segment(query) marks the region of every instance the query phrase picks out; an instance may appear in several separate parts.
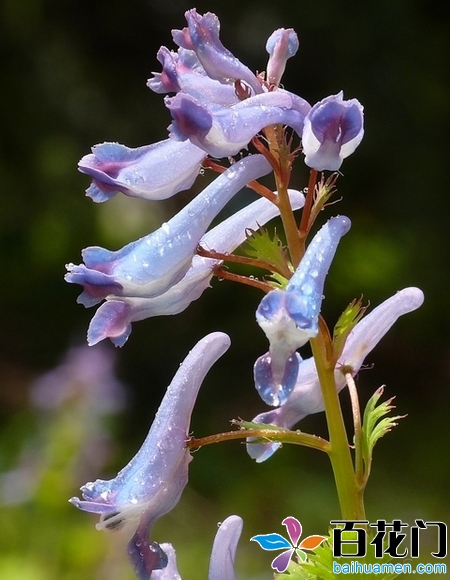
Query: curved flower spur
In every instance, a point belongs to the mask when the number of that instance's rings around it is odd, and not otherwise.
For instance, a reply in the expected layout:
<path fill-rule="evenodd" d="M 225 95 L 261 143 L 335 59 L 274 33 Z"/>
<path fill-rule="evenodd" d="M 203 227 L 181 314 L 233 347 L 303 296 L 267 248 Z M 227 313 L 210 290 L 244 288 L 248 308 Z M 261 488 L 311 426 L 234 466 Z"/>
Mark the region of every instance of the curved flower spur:
<path fill-rule="evenodd" d="M 262 399 L 268 404 L 278 406 L 286 401 L 295 385 L 301 359 L 296 350 L 305 344 L 312 337 L 316 336 L 318 331 L 318 321 L 325 279 L 340 240 L 350 228 L 350 220 L 344 216 L 339 216 L 330 219 L 317 233 L 309 245 L 297 269 L 284 290 L 273 290 L 263 298 L 256 312 L 256 320 L 265 333 L 270 343 L 269 352 L 258 358 L 254 366 L 255 386 Z"/>
<path fill-rule="evenodd" d="M 115 346 L 123 346 L 130 335 L 132 323 L 156 316 L 177 314 L 185 310 L 193 301 L 198 299 L 209 286 L 215 270 L 222 262 L 220 260 L 201 256 L 197 254 L 193 257 L 191 266 L 183 278 L 161 295 L 149 298 L 136 297 L 122 298 L 115 297 L 106 299 L 96 312 L 90 323 L 87 337 L 89 345 L 93 345 L 109 337 Z M 280 213 L 278 208 L 266 199 L 262 198 L 248 205 L 214 227 L 201 238 L 200 245 L 208 250 L 213 250 L 222 254 L 232 252 L 245 241 L 247 229 L 255 230 Z M 302 193 L 291 189 L 290 196 L 291 207 L 295 210 L 304 205 L 304 197 Z"/>
<path fill-rule="evenodd" d="M 350 367 L 354 375 L 359 371 L 366 357 L 376 346 L 397 320 L 401 316 L 417 309 L 422 305 L 424 298 L 423 292 L 419 288 L 412 287 L 401 290 L 378 306 L 371 312 L 359 321 L 347 339 L 345 346 L 336 366 L 335 373 L 336 388 L 338 392 L 346 386 L 346 380 L 340 369 L 344 367 Z M 278 427 L 290 429 L 308 415 L 324 411 L 324 404 L 318 376 L 314 359 L 310 357 L 300 363 L 297 377 L 292 392 L 284 403 L 276 409 L 261 413 L 254 418 L 254 422 L 274 425 Z M 247 450 L 250 456 L 258 462 L 262 462 L 266 460 L 280 447 L 280 443 L 255 443 L 250 441 L 247 446 Z"/>
<path fill-rule="evenodd" d="M 211 554 L 208 580 L 236 580 L 234 565 L 236 551 L 238 542 L 242 531 L 243 523 L 242 519 L 236 515 L 232 515 L 225 519 L 220 525 L 215 537 Z M 178 570 L 175 550 L 171 544 L 161 544 L 161 547 L 168 556 L 168 563 L 166 567 L 162 569 L 154 571 L 151 576 L 151 580 L 181 580 Z"/>
<path fill-rule="evenodd" d="M 225 334 L 217 332 L 209 335 L 199 341 L 184 360 L 167 390 L 147 437 L 138 453 L 112 480 L 99 480 L 85 484 L 81 489 L 83 499 L 71 498 L 70 502 L 81 510 L 100 514 L 100 521 L 97 525 L 97 529 L 113 530 L 122 528 L 126 523 L 137 524 L 137 529 L 128 546 L 128 554 L 138 579 L 147 580 L 153 570 L 164 567 L 167 563 L 166 556 L 157 543 L 149 540 L 149 533 L 156 520 L 171 510 L 177 503 L 188 480 L 188 466 L 192 458 L 186 444 L 192 412 L 200 386 L 210 368 L 230 346 L 230 338 Z"/>
<path fill-rule="evenodd" d="M 100 247 L 88 247 L 81 252 L 85 263 L 80 265 L 68 264 L 65 281 L 82 285 L 84 289 L 77 301 L 87 307 L 94 305 L 110 295 L 152 297 L 163 293 L 182 279 L 189 268 L 200 240 L 215 217 L 232 197 L 250 182 L 270 172 L 270 165 L 262 155 L 251 155 L 234 164 L 218 177 L 177 214 L 157 230 L 117 251 L 110 251 Z"/>

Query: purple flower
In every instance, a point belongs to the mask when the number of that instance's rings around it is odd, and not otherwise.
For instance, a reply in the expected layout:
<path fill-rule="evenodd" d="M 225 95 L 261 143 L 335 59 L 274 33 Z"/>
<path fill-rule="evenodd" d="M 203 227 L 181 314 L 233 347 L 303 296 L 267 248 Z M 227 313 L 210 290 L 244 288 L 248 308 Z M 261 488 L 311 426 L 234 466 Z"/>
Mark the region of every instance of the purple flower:
<path fill-rule="evenodd" d="M 318 171 L 328 170 L 337 171 L 345 158 L 352 154 L 361 141 L 364 133 L 363 122 L 363 106 L 355 99 L 344 101 L 342 91 L 336 95 L 330 96 L 315 104 L 305 118 L 302 140 L 303 150 L 305 157 L 305 163 Z"/>
<path fill-rule="evenodd" d="M 223 107 L 206 103 L 184 93 L 178 93 L 175 97 L 167 98 L 165 102 L 171 113 L 173 121 L 169 127 L 170 135 L 174 139 L 183 141 L 187 139 L 213 157 L 221 157 L 234 155 L 247 146 L 251 139 L 265 127 L 275 124 L 281 124 L 291 126 L 301 137 L 305 115 L 305 103 L 309 111 L 309 106 L 302 98 L 295 99 L 288 91 L 273 91 L 251 97 L 229 107 Z M 301 101 L 302 112 L 298 110 Z"/>
<path fill-rule="evenodd" d="M 267 82 L 274 85 L 278 85 L 284 72 L 287 60 L 296 54 L 299 47 L 298 37 L 294 30 L 281 28 L 273 32 L 267 41 L 266 45 L 266 49 L 270 56 L 267 67 L 266 76 Z"/>
<path fill-rule="evenodd" d="M 347 339 L 343 352 L 336 366 L 335 375 L 336 387 L 338 392 L 346 386 L 345 378 L 341 371 L 342 366 L 351 367 L 354 375 L 358 372 L 366 357 L 388 331 L 400 316 L 417 309 L 422 305 L 424 298 L 422 291 L 418 288 L 410 287 L 402 290 L 388 299 L 361 320 L 355 327 Z M 294 388 L 286 402 L 276 409 L 259 414 L 254 421 L 266 424 L 271 424 L 290 429 L 307 415 L 320 412 L 324 410 L 322 395 L 313 357 L 301 362 Z M 257 444 L 249 443 L 247 447 L 249 455 L 258 462 L 262 462 L 272 455 L 280 446 L 278 443 Z"/>
<path fill-rule="evenodd" d="M 198 60 L 194 52 L 180 47 L 177 52 L 170 51 L 165 47 L 161 47 L 157 54 L 157 58 L 161 62 L 163 69 L 161 73 L 153 73 L 154 77 L 148 80 L 147 86 L 156 93 L 174 93 L 183 92 L 199 100 L 220 105 L 231 105 L 239 102 L 234 85 L 225 85 L 209 77 Z"/>
<path fill-rule="evenodd" d="M 165 199 L 180 191 L 189 189 L 200 171 L 202 161 L 205 157 L 205 152 L 189 142 L 182 143 L 169 139 L 157 143 L 133 149 L 117 143 L 105 143 L 94 146 L 91 154 L 84 156 L 79 163 L 79 170 L 93 178 L 93 182 L 86 192 L 95 202 L 104 202 L 120 192 L 128 196 L 154 200 Z"/>
<path fill-rule="evenodd" d="M 186 445 L 192 411 L 200 387 L 209 369 L 228 348 L 230 344 L 228 336 L 222 333 L 213 333 L 202 339 L 186 357 L 167 390 L 148 435 L 141 448 L 132 460 L 111 480 L 98 480 L 85 484 L 81 489 L 83 499 L 71 498 L 70 502 L 81 510 L 101 514 L 97 529 L 114 530 L 120 529 L 127 523 L 138 523 L 137 529 L 128 546 L 128 554 L 139 580 L 147 580 L 153 570 L 164 567 L 168 559 L 158 544 L 149 540 L 149 533 L 155 521 L 168 512 L 176 505 L 188 480 L 188 466 L 192 458 Z"/>
<path fill-rule="evenodd" d="M 318 334 L 318 318 L 323 295 L 324 282 L 341 237 L 350 229 L 350 220 L 344 216 L 339 216 L 329 220 L 314 237 L 307 249 L 297 269 L 284 290 L 273 290 L 263 298 L 256 312 L 256 320 L 265 333 L 270 343 L 269 352 L 258 359 L 254 367 L 255 386 L 262 398 L 267 404 L 277 406 L 284 403 L 289 396 L 295 384 L 299 367 L 300 357 L 295 351 L 302 346 L 312 337 Z"/>
<path fill-rule="evenodd" d="M 88 329 L 88 344 L 93 345 L 106 338 L 110 338 L 116 346 L 123 346 L 131 333 L 131 323 L 155 316 L 166 315 L 174 315 L 186 309 L 192 301 L 197 300 L 209 286 L 215 268 L 222 263 L 218 260 L 195 255 L 190 268 L 180 282 L 171 287 L 163 294 L 150 298 L 139 298 L 107 299 L 105 303 L 100 306 L 93 318 Z M 245 241 L 245 233 L 248 228 L 256 230 L 278 214 L 277 206 L 265 199 L 260 199 L 242 209 L 205 234 L 200 241 L 200 245 L 209 250 L 214 250 L 221 253 L 231 252 L 238 246 Z M 290 190 L 290 198 L 293 209 L 298 209 L 304 205 L 304 195 L 294 190 Z"/>
<path fill-rule="evenodd" d="M 198 244 L 211 222 L 229 200 L 249 182 L 270 172 L 270 165 L 262 155 L 251 155 L 233 165 L 217 178 L 167 223 L 163 224 L 158 230 L 132 243 L 117 251 L 110 251 L 100 247 L 88 247 L 82 253 L 84 264 L 79 265 L 67 264 L 68 273 L 65 277 L 67 282 L 81 284 L 85 288 L 77 301 L 88 307 L 96 304 L 108 296 L 133 297 L 150 297 L 162 294 L 182 279 L 190 266 Z"/>
<path fill-rule="evenodd" d="M 221 523 L 214 540 L 211 556 L 208 579 L 211 580 L 236 580 L 234 568 L 234 564 L 237 545 L 242 531 L 243 521 L 239 516 L 233 515 L 227 518 Z M 171 544 L 161 544 L 161 547 L 168 556 L 168 565 L 163 569 L 154 571 L 151 576 L 151 580 L 181 580 L 177 567 L 175 550 Z"/>
<path fill-rule="evenodd" d="M 256 94 L 263 91 L 257 77 L 227 49 L 223 45 L 219 38 L 220 22 L 216 15 L 210 12 L 200 16 L 195 8 L 184 13 L 189 26 L 181 30 L 172 30 L 173 41 L 180 47 L 194 51 L 199 61 L 210 78 L 225 83 L 233 83 L 238 80 L 243 81 L 251 87 Z"/>

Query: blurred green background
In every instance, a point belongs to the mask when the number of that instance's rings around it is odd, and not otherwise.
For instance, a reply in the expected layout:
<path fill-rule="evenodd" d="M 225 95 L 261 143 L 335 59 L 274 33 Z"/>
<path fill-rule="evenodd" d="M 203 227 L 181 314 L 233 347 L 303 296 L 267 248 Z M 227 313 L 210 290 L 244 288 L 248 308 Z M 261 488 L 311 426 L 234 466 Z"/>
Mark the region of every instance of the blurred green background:
<path fill-rule="evenodd" d="M 133 578 L 123 552 L 130 536 L 95 532 L 95 517 L 77 511 L 66 502 L 87 480 L 114 475 L 139 448 L 165 389 L 183 357 L 198 339 L 214 329 L 230 333 L 233 348 L 213 367 L 200 394 L 192 425 L 196 437 L 228 429 L 231 417 L 251 418 L 265 408 L 253 388 L 251 366 L 266 347 L 266 340 L 253 318 L 260 296 L 255 290 L 218 282 L 182 315 L 152 319 L 135 324 L 129 342 L 118 352 L 110 344 L 95 346 L 96 356 L 80 350 L 86 330 L 93 312 L 75 303 L 79 288 L 63 283 L 64 263 L 80 261 L 80 249 L 93 244 L 115 249 L 157 227 L 193 196 L 191 192 L 157 204 L 119 196 L 100 206 L 83 196 L 89 180 L 77 172 L 76 163 L 96 142 L 117 141 L 133 147 L 163 139 L 170 121 L 161 98 L 145 87 L 145 80 L 161 68 L 154 55 L 161 44 L 172 47 L 170 29 L 184 27 L 183 12 L 193 5 L 180 0 L 3 0 L 0 6 L 1 120 L 0 303 L 0 502 L 0 577 L 4 580 L 109 580 Z M 422 287 L 427 300 L 421 310 L 401 319 L 366 361 L 375 366 L 358 377 L 363 403 L 380 384 L 386 384 L 386 396 L 395 395 L 399 414 L 407 414 L 400 427 L 378 444 L 367 499 L 368 519 L 450 520 L 449 408 L 450 342 L 449 194 L 447 182 L 450 124 L 449 60 L 449 5 L 431 0 L 277 0 L 196 2 L 198 12 L 213 11 L 221 18 L 223 43 L 254 71 L 266 68 L 265 40 L 276 27 L 294 27 L 302 45 L 283 77 L 285 87 L 312 102 L 343 89 L 346 97 L 356 97 L 365 105 L 366 135 L 357 152 L 344 163 L 338 189 L 344 200 L 328 212 L 349 214 L 354 226 L 343 241 L 327 281 L 324 311 L 330 326 L 350 300 L 362 294 L 373 306 L 407 285 Z M 247 540 L 254 534 L 285 531 L 279 522 L 289 514 L 301 519 L 306 534 L 323 533 L 339 513 L 327 458 L 302 448 L 284 448 L 265 464 L 254 465 L 238 442 L 198 451 L 191 466 L 190 484 L 178 507 L 154 527 L 154 538 L 175 544 L 183 579 L 206 578 L 208 557 L 217 522 L 236 512 L 246 521 L 236 560 L 240 579 L 268 578 L 272 556 Z M 302 421 L 302 430 L 327 434 L 322 414 Z M 291 186 L 303 188 L 308 174 L 299 162 Z M 103 375 L 86 369 L 98 354 Z M 424 544 L 424 557 L 436 546 Z M 45 374 L 65 361 L 56 374 Z M 199 177 L 193 191 L 203 187 Z"/>

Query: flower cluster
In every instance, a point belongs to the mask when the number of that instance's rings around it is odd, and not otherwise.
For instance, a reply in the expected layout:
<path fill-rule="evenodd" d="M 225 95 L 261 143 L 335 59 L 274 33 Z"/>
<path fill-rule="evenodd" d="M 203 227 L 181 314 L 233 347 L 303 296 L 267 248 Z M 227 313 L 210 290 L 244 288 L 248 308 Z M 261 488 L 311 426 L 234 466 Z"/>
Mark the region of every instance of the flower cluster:
<path fill-rule="evenodd" d="M 148 82 L 149 89 L 165 95 L 164 103 L 172 119 L 166 140 L 133 149 L 114 142 L 93 146 L 92 153 L 82 158 L 78 168 L 93 179 L 86 193 L 96 202 L 104 202 L 119 193 L 149 200 L 163 200 L 189 188 L 205 168 L 220 174 L 171 219 L 147 235 L 115 251 L 95 246 L 82 250 L 83 264 L 67 264 L 66 281 L 84 287 L 77 301 L 87 307 L 100 304 L 88 328 L 88 344 L 94 345 L 108 337 L 116 346 L 123 346 L 130 336 L 132 323 L 151 317 L 178 314 L 201 296 L 215 274 L 262 289 L 265 294 L 256 310 L 256 320 L 270 342 L 268 352 L 258 358 L 254 366 L 255 386 L 264 402 L 277 408 L 258 415 L 253 424 L 289 429 L 308 414 L 322 411 L 324 406 L 316 358 L 303 360 L 297 350 L 320 334 L 320 314 L 326 277 L 341 238 L 350 230 L 350 219 L 339 215 L 328 220 L 306 246 L 306 240 L 317 217 L 333 193 L 337 174 L 317 182 L 318 172 L 339 170 L 344 159 L 356 149 L 363 137 L 363 108 L 356 99 L 344 100 L 342 91 L 311 106 L 305 99 L 279 86 L 288 59 L 294 56 L 300 44 L 294 29 L 277 29 L 267 41 L 268 60 L 265 73 L 255 74 L 221 44 L 219 19 L 212 13 L 200 14 L 194 8 L 186 13 L 187 27 L 172 32 L 177 51 L 162 46 L 157 55 L 162 68 Z M 101 515 L 98 529 L 115 530 L 130 522 L 137 528 L 128 546 L 128 556 L 139 580 L 179 580 L 174 548 L 168 543 L 159 544 L 148 537 L 155 521 L 174 507 L 187 483 L 190 455 L 188 438 L 190 419 L 197 393 L 208 370 L 230 345 L 229 337 L 219 332 L 206 336 L 190 352 L 169 386 L 142 449 L 113 480 L 89 482 L 81 488 L 82 497 L 69 500 L 78 508 Z M 419 289 L 409 288 L 393 296 L 349 330 L 347 340 L 333 367 L 337 392 L 346 385 L 341 369 L 344 365 L 356 374 L 365 358 L 400 315 L 418 308 L 424 297 Z M 234 580 L 234 558 L 243 520 L 231 515 L 218 530 L 211 557 L 209 580 Z M 209 228 L 226 204 L 246 186 L 263 196 L 213 227 Z M 288 188 L 292 164 L 300 156 L 311 171 L 306 194 Z M 262 440 L 254 435 L 248 439 L 248 454 L 258 462 L 266 459 L 281 445 L 280 440 Z M 228 260 L 265 268 L 269 275 L 260 280 L 230 273 L 223 265 Z M 280 215 L 288 244 L 284 247 L 277 236 L 271 238 L 261 226 Z M 255 244 L 253 258 L 230 254 L 246 240 Z M 273 172 L 276 188 L 275 192 L 257 180 Z M 293 211 L 304 207 L 299 227 Z"/>

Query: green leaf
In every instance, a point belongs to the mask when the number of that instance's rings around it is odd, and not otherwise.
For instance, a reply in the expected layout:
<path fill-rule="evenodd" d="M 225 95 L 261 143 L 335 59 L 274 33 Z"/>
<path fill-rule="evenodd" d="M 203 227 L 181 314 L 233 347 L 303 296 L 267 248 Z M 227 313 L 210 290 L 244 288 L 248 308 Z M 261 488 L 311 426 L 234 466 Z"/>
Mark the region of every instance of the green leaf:
<path fill-rule="evenodd" d="M 380 387 L 372 396 L 367 404 L 364 412 L 362 430 L 362 453 L 364 462 L 366 466 L 366 470 L 369 471 L 372 459 L 373 449 L 377 441 L 396 426 L 398 420 L 405 417 L 398 415 L 397 416 L 385 417 L 395 408 L 392 404 L 393 398 L 378 404 L 380 398 L 384 391 L 384 387 Z"/>
<path fill-rule="evenodd" d="M 285 248 L 275 230 L 272 239 L 269 231 L 262 227 L 258 230 L 247 229 L 246 233 L 247 237 L 246 244 L 242 249 L 249 257 L 265 262 L 272 273 L 275 281 L 279 284 L 281 288 L 285 288 L 291 275 L 292 270 L 288 260 Z"/>
<path fill-rule="evenodd" d="M 348 557 L 335 558 L 333 555 L 331 534 L 331 530 L 327 540 L 320 545 L 320 546 L 308 554 L 308 560 L 293 567 L 291 572 L 290 566 L 286 574 L 275 576 L 277 580 L 335 580 L 337 576 L 334 569 L 334 561 L 340 565 L 345 564 L 350 564 L 355 558 L 350 556 Z M 375 558 L 374 547 L 370 545 L 370 538 L 367 539 L 367 555 L 356 559 L 363 566 L 388 564 L 392 562 L 392 558 L 386 554 L 381 558 Z M 387 572 L 382 574 L 377 571 L 365 573 L 356 572 L 351 574 L 352 577 L 361 580 L 392 580 L 398 576 L 398 574 Z M 343 532 L 343 536 L 347 540 L 351 540 L 355 537 L 350 535 L 357 533 L 353 531 Z"/>

